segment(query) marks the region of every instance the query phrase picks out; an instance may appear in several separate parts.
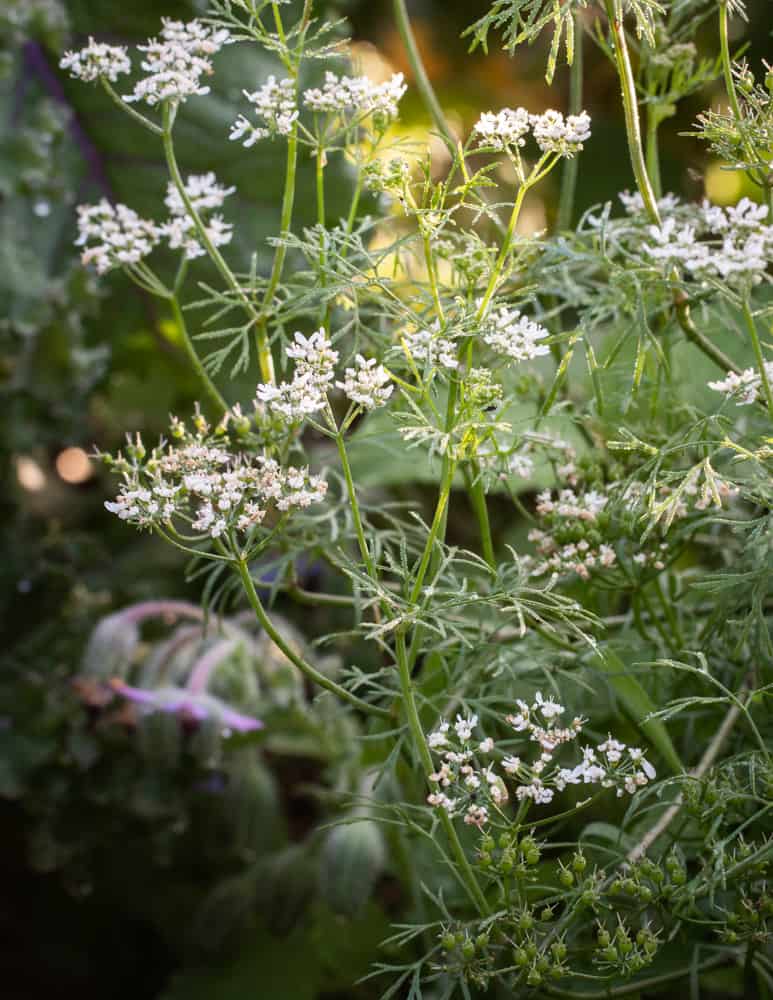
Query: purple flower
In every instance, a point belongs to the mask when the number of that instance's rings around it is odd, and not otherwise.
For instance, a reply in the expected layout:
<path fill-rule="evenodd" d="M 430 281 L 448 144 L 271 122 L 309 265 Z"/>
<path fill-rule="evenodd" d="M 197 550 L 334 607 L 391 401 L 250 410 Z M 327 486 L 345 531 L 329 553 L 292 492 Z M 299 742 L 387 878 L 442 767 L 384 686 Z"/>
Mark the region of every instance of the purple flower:
<path fill-rule="evenodd" d="M 224 728 L 239 732 L 251 732 L 263 727 L 263 722 L 255 718 L 236 711 L 214 696 L 203 693 L 194 693 L 185 689 L 174 687 L 164 687 L 151 690 L 133 687 L 118 679 L 114 679 L 109 683 L 112 690 L 134 703 L 145 707 L 151 711 L 160 711 L 178 715 L 181 719 L 199 722 L 211 718 L 222 724 Z"/>

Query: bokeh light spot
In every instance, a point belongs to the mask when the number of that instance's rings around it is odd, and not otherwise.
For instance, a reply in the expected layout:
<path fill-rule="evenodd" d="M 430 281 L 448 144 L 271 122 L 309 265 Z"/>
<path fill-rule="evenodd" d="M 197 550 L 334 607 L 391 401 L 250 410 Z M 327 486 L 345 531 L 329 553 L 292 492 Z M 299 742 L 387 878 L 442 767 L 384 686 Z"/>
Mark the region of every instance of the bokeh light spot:
<path fill-rule="evenodd" d="M 62 450 L 57 457 L 55 463 L 57 472 L 64 481 L 71 484 L 79 484 L 87 481 L 93 474 L 92 464 L 87 454 L 83 449 L 76 447 L 69 447 Z"/>

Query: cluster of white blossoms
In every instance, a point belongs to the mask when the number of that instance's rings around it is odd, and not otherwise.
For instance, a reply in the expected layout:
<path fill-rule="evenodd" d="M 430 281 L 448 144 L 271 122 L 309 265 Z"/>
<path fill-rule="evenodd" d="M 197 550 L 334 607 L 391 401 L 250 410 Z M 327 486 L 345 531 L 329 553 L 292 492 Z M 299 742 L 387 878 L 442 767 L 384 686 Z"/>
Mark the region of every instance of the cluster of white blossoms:
<path fill-rule="evenodd" d="M 115 83 L 119 76 L 131 72 L 131 62 L 126 48 L 122 46 L 114 46 L 97 42 L 90 36 L 88 45 L 78 51 L 66 51 L 59 64 L 60 68 L 69 72 L 73 78 L 86 82 L 92 82 L 102 78 Z"/>
<path fill-rule="evenodd" d="M 344 381 L 336 381 L 336 386 L 342 390 L 349 400 L 367 410 L 371 410 L 386 404 L 393 391 L 389 374 L 382 364 L 378 364 L 374 358 L 366 359 L 358 353 L 355 358 L 355 366 L 346 368 Z"/>
<path fill-rule="evenodd" d="M 243 91 L 245 97 L 254 105 L 255 113 L 262 122 L 259 126 L 253 125 L 244 115 L 240 115 L 233 124 L 229 136 L 230 141 L 243 140 L 243 145 L 248 148 L 265 138 L 277 135 L 288 136 L 299 114 L 296 101 L 296 89 L 294 81 L 287 78 L 278 81 L 275 76 L 271 74 L 264 85 L 254 92 Z"/>
<path fill-rule="evenodd" d="M 487 318 L 485 327 L 482 333 L 482 340 L 497 353 L 506 357 L 511 361 L 520 362 L 527 361 L 549 353 L 549 347 L 538 342 L 549 336 L 548 330 L 516 310 L 501 306 Z"/>
<path fill-rule="evenodd" d="M 213 171 L 202 175 L 189 175 L 184 183 L 185 191 L 197 213 L 206 220 L 205 229 L 209 239 L 216 247 L 228 244 L 232 238 L 232 226 L 224 221 L 219 214 L 206 219 L 209 212 L 222 206 L 226 198 L 237 190 L 233 187 L 227 188 L 218 183 Z M 186 207 L 181 195 L 173 182 L 168 182 L 165 204 L 170 212 L 170 219 L 160 227 L 162 232 L 166 236 L 171 249 L 183 249 L 187 258 L 192 259 L 202 255 L 206 252 L 196 238 L 196 226 Z"/>
<path fill-rule="evenodd" d="M 517 699 L 518 712 L 507 716 L 506 721 L 514 731 L 538 746 L 539 754 L 529 762 L 515 755 L 497 753 L 494 740 L 480 733 L 477 715 L 457 716 L 454 724 L 444 720 L 427 737 L 428 747 L 440 760 L 438 767 L 428 778 L 435 788 L 427 798 L 428 804 L 446 811 L 450 816 L 462 814 L 465 823 L 481 828 L 489 821 L 492 810 L 500 810 L 510 798 L 509 782 L 515 782 L 514 797 L 517 801 L 531 800 L 536 804 L 549 804 L 557 791 L 563 791 L 568 785 L 597 784 L 604 788 L 614 788 L 618 796 L 632 794 L 655 777 L 656 772 L 639 747 L 628 747 L 610 736 L 595 748 L 588 746 L 581 749 L 581 760 L 572 767 L 561 766 L 555 758 L 562 747 L 577 740 L 584 726 L 584 720 L 576 716 L 566 728 L 557 723 L 566 710 L 562 704 L 537 692 L 532 705 Z"/>
<path fill-rule="evenodd" d="M 356 116 L 373 115 L 385 122 L 398 116 L 398 103 L 404 95 L 407 88 L 402 73 L 394 74 L 391 79 L 379 84 L 373 82 L 366 76 L 355 77 L 339 76 L 329 70 L 325 75 L 325 81 L 321 88 L 310 88 L 303 93 L 304 106 L 315 112 L 322 113 L 347 114 Z"/>
<path fill-rule="evenodd" d="M 540 115 L 531 114 L 524 108 L 511 109 L 506 108 L 497 113 L 489 112 L 483 113 L 473 129 L 478 134 L 478 146 L 506 152 L 514 152 L 525 145 L 527 136 L 530 132 L 543 153 L 548 152 L 570 157 L 583 149 L 583 145 L 591 136 L 589 115 L 584 111 L 577 115 L 571 115 L 565 118 L 560 112 L 550 109 Z"/>
<path fill-rule="evenodd" d="M 726 378 L 708 383 L 709 388 L 725 394 L 726 398 L 735 402 L 739 405 L 749 405 L 757 401 L 762 393 L 762 378 L 760 372 L 754 368 L 748 368 L 737 374 L 733 372 L 728 372 Z M 773 385 L 773 361 L 764 362 L 764 367 L 769 385 Z"/>
<path fill-rule="evenodd" d="M 182 521 L 195 531 L 216 538 L 231 531 L 244 532 L 261 523 L 270 508 L 282 512 L 305 508 L 322 500 L 326 494 L 327 483 L 304 468 L 281 467 L 275 460 L 261 456 L 246 457 L 242 454 L 232 454 L 224 444 L 222 435 L 214 433 L 198 413 L 193 432 L 177 419 L 172 422 L 173 444 L 157 446 L 148 457 L 139 437 L 126 448 L 130 458 L 104 456 L 112 468 L 122 476 L 122 486 L 115 500 L 106 502 L 105 507 L 120 518 L 141 528 L 170 525 Z"/>
<path fill-rule="evenodd" d="M 528 539 L 534 543 L 541 558 L 532 568 L 532 575 L 537 576 L 547 573 L 562 575 L 574 573 L 585 579 L 589 578 L 591 570 L 609 568 L 617 562 L 616 552 L 612 546 L 601 541 L 601 533 L 593 527 L 609 502 L 609 497 L 597 491 L 589 491 L 579 494 L 571 489 L 562 489 L 555 499 L 549 489 L 542 492 L 537 496 L 536 512 L 548 529 L 534 528 L 528 533 Z"/>
<path fill-rule="evenodd" d="M 82 205 L 77 208 L 78 235 L 75 245 L 87 247 L 82 254 L 82 262 L 86 265 L 93 263 L 100 275 L 113 268 L 136 265 L 153 250 L 162 239 L 166 239 L 171 250 L 182 249 L 189 259 L 202 255 L 204 250 L 196 238 L 195 224 L 174 184 L 169 181 L 165 203 L 170 211 L 170 218 L 160 225 L 151 220 L 143 219 L 132 209 L 122 204 L 111 205 L 105 198 L 95 205 Z M 219 246 L 229 243 L 232 237 L 232 227 L 218 215 L 206 218 L 210 210 L 222 206 L 224 199 L 236 189 L 221 186 L 212 172 L 202 175 L 190 175 L 185 182 L 185 190 L 196 209 L 204 218 L 206 232 L 212 243 Z"/>
<path fill-rule="evenodd" d="M 278 385 L 262 384 L 257 387 L 257 403 L 263 405 L 268 413 L 290 423 L 300 422 L 323 409 L 327 404 L 327 397 L 335 379 L 335 367 L 340 355 L 333 349 L 324 327 L 307 337 L 296 331 L 293 343 L 285 352 L 295 363 L 292 379 Z M 393 390 L 387 370 L 375 360 L 356 355 L 354 367 L 346 368 L 344 380 L 336 383 L 351 402 L 367 410 L 385 405 Z"/>
<path fill-rule="evenodd" d="M 766 224 L 769 213 L 768 207 L 744 198 L 735 206 L 724 208 L 712 204 L 705 200 L 699 207 L 682 201 L 669 194 L 657 203 L 664 221 L 659 225 L 647 225 L 643 236 L 637 232 L 631 249 L 657 265 L 667 274 L 675 267 L 696 280 L 712 278 L 735 284 L 755 284 L 761 281 L 773 260 L 773 226 Z M 627 213 L 634 218 L 643 212 L 642 198 L 626 193 L 619 195 Z"/>
<path fill-rule="evenodd" d="M 150 254 L 161 238 L 161 230 L 151 221 L 143 219 L 132 209 L 122 204 L 111 205 L 106 199 L 102 199 L 97 205 L 78 205 L 77 212 L 78 237 L 75 242 L 77 246 L 86 246 L 81 258 L 84 265 L 93 264 L 101 275 L 113 268 L 134 265 Z"/>
<path fill-rule="evenodd" d="M 450 370 L 456 370 L 459 366 L 456 345 L 452 339 L 444 336 L 441 332 L 439 321 L 435 320 L 429 329 L 421 329 L 414 331 L 406 331 L 401 334 L 401 349 L 403 353 L 407 353 L 415 365 L 422 365 L 432 369 L 443 368 Z"/>
<path fill-rule="evenodd" d="M 132 93 L 123 97 L 127 103 L 144 102 L 152 107 L 167 101 L 180 102 L 190 97 L 208 94 L 210 89 L 201 82 L 202 77 L 211 76 L 213 72 L 211 57 L 232 40 L 227 30 L 210 27 L 197 20 L 185 23 L 162 17 L 162 29 L 160 38 L 150 38 L 146 45 L 136 47 L 146 55 L 140 65 L 147 75 L 137 82 Z"/>

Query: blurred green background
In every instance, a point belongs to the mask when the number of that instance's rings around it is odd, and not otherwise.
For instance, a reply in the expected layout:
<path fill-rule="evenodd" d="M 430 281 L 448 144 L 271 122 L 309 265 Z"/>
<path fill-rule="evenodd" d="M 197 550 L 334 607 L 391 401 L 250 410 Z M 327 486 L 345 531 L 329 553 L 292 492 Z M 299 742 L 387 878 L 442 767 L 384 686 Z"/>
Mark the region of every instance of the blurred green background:
<path fill-rule="evenodd" d="M 168 1000 L 377 996 L 375 986 L 352 987 L 403 904 L 398 882 L 382 878 L 374 905 L 354 923 L 324 910 L 310 923 L 295 919 L 303 908 L 303 862 L 289 855 L 290 880 L 268 897 L 269 921 L 252 920 L 214 945 L 212 927 L 192 919 L 197 905 L 214 887 L 246 870 L 243 857 L 232 850 L 233 825 L 217 826 L 217 806 L 201 800 L 200 772 L 174 766 L 165 776 L 180 798 L 179 810 L 154 811 L 169 789 L 143 790 L 149 774 L 128 737 L 93 735 L 93 711 L 73 684 L 90 631 L 101 618 L 133 601 L 178 597 L 199 601 L 197 583 L 185 584 L 184 560 L 152 538 L 129 530 L 102 508 L 111 486 L 89 452 L 119 447 L 126 430 L 141 430 L 150 441 L 164 430 L 169 412 L 188 413 L 198 393 L 170 313 L 115 273 L 100 282 L 81 268 L 73 246 L 75 205 L 107 196 L 152 216 L 165 189 L 160 148 L 112 108 L 97 88 L 68 81 L 56 66 L 62 49 L 82 46 L 90 35 L 115 43 L 139 43 L 157 30 L 160 14 L 188 19 L 204 11 L 204 2 L 6 0 L 0 7 L 3 52 L 0 88 L 0 451 L 3 560 L 0 564 L 0 613 L 4 631 L 0 677 L 0 865 L 4 890 L 0 913 L 0 979 L 5 997 L 35 1000 L 53 995 Z M 244 88 L 252 89 L 277 68 L 265 57 L 239 45 L 220 56 L 212 96 L 186 104 L 177 127 L 179 160 L 187 172 L 214 170 L 222 181 L 239 186 L 226 214 L 239 225 L 228 256 L 245 268 L 257 244 L 259 267 L 267 267 L 266 237 L 276 231 L 284 148 L 272 142 L 250 151 L 224 141 Z M 509 58 L 492 35 L 490 55 L 469 54 L 460 32 L 487 9 L 480 0 L 418 0 L 408 5 L 425 63 L 454 130 L 464 136 L 483 110 L 522 104 L 533 110 L 567 106 L 568 73 L 562 66 L 551 89 L 543 81 L 548 39 Z M 593 137 L 581 159 L 578 212 L 632 185 L 614 71 L 588 39 L 584 104 L 593 117 Z M 710 90 L 694 97 L 662 130 L 663 189 L 730 203 L 740 196 L 738 175 L 723 173 L 697 141 L 679 136 L 716 94 Z M 325 8 L 350 20 L 355 58 L 370 76 L 409 71 L 388 3 L 351 2 Z M 298 759 L 281 773 L 285 846 L 301 839 L 310 808 L 298 788 L 320 778 L 314 764 Z M 414 90 L 404 100 L 400 132 L 417 141 L 430 141 L 441 171 L 444 153 Z M 756 67 L 769 49 L 771 18 L 768 0 L 749 4 L 748 59 Z M 555 216 L 556 187 L 547 186 L 526 206 L 524 226 L 543 229 Z M 312 164 L 302 161 L 295 225 L 312 221 Z M 253 370 L 225 389 L 230 400 L 250 401 L 257 376 Z M 340 169 L 330 194 L 330 212 L 343 211 L 348 179 Z M 164 856 L 163 836 L 185 813 L 185 829 Z M 200 282 L 214 277 L 200 260 L 192 270 Z M 706 26 L 706 42 L 713 49 L 713 26 Z"/>

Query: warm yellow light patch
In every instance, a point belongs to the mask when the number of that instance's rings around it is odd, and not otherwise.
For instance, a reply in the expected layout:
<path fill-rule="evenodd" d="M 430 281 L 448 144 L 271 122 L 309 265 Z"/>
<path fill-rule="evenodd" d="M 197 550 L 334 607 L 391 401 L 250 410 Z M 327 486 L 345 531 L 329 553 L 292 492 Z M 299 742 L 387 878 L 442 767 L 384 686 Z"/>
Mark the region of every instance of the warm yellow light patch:
<path fill-rule="evenodd" d="M 55 462 L 56 469 L 61 479 L 70 484 L 79 484 L 87 481 L 93 474 L 93 469 L 91 461 L 85 451 L 78 447 L 69 447 L 62 450 L 58 455 Z"/>
<path fill-rule="evenodd" d="M 21 487 L 29 492 L 38 492 L 45 488 L 46 482 L 45 474 L 42 468 L 35 460 L 28 456 L 19 456 L 16 460 L 16 471 L 17 479 Z"/>
<path fill-rule="evenodd" d="M 704 178 L 705 190 L 708 199 L 713 203 L 720 205 L 728 205 L 735 204 L 740 198 L 743 193 L 744 186 L 743 175 L 741 171 L 733 171 L 725 169 L 726 165 L 716 161 L 707 167 Z"/>

